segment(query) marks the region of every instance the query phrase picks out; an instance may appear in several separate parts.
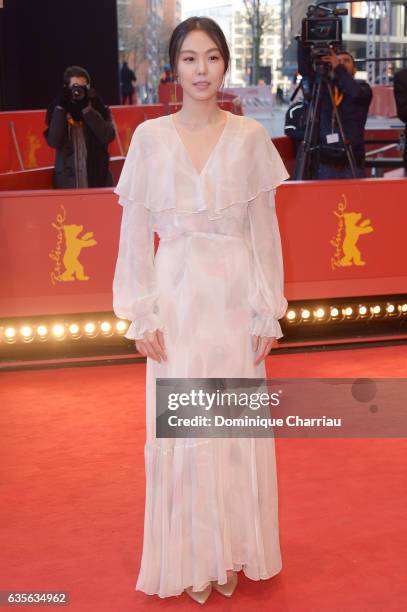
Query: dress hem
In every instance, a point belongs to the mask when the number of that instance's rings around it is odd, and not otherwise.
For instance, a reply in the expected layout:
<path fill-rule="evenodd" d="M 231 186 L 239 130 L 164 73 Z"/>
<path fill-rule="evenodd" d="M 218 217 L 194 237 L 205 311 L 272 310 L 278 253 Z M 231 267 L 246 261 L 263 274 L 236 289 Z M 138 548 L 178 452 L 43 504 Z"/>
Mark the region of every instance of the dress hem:
<path fill-rule="evenodd" d="M 278 570 L 270 574 L 266 575 L 262 575 L 259 577 L 254 577 L 248 574 L 247 570 L 243 566 L 238 569 L 234 568 L 226 568 L 225 572 L 229 570 L 232 570 L 238 573 L 243 572 L 246 578 L 254 581 L 267 580 L 279 574 L 282 570 L 282 564 Z M 183 594 L 186 588 L 194 585 L 187 585 L 178 593 L 173 593 L 166 595 L 161 595 L 156 592 L 149 592 L 141 588 L 136 585 L 134 588 L 135 591 L 139 591 L 144 593 L 149 596 L 157 595 L 159 598 L 163 599 L 174 596 L 178 597 Z M 201 590 L 203 590 L 212 582 L 217 579 L 215 578 L 209 578 Z"/>

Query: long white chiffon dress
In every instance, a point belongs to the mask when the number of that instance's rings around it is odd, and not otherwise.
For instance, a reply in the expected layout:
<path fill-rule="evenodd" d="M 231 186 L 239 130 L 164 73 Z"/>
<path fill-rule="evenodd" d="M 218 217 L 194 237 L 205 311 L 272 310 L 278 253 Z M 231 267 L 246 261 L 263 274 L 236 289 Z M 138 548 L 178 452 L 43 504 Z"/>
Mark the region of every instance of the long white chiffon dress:
<path fill-rule="evenodd" d="M 142 559 L 135 589 L 161 598 L 179 595 L 189 586 L 201 591 L 213 579 L 224 585 L 227 580 L 226 569 L 241 570 L 251 580 L 269 579 L 282 569 L 278 527 L 278 498 L 274 438 L 155 438 L 156 378 L 267 378 L 264 361 L 255 367 L 251 335 L 283 337 L 279 321 L 286 314 L 287 302 L 283 290 L 283 265 L 280 235 L 275 205 L 275 189 L 289 175 L 266 129 L 253 118 L 235 115 L 226 110 L 228 120 L 202 171 L 198 173 L 170 115 L 147 120 L 136 128 L 115 193 L 123 207 L 118 255 L 113 283 L 113 308 L 116 315 L 131 321 L 126 338 L 141 339 L 145 330 L 163 329 L 168 360 L 160 363 L 147 357 L 146 370 L 146 439 L 144 449 L 146 489 Z M 160 243 L 154 258 L 154 232 L 158 232 Z M 136 418 L 143 418 L 135 404 Z"/>

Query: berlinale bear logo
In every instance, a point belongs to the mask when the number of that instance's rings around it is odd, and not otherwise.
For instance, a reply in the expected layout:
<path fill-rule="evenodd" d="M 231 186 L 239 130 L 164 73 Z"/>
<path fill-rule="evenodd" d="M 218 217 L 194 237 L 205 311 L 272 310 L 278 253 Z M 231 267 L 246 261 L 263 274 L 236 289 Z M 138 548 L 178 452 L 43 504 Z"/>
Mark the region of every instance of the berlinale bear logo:
<path fill-rule="evenodd" d="M 51 276 L 52 283 L 78 280 L 83 281 L 89 280 L 90 277 L 85 274 L 84 266 L 80 263 L 79 258 L 82 249 L 86 247 L 94 247 L 97 243 L 93 236 L 93 232 L 87 232 L 80 237 L 78 236 L 83 230 L 83 225 L 71 224 L 65 224 L 66 214 L 65 208 L 61 205 L 63 213 L 57 215 L 56 223 L 52 223 L 52 226 L 56 228 L 58 233 L 57 238 L 57 245 L 54 250 L 49 253 L 49 257 L 54 260 L 55 264 Z M 62 255 L 62 243 L 64 237 L 65 249 Z"/>
<path fill-rule="evenodd" d="M 374 230 L 370 223 L 370 219 L 365 219 L 361 221 L 362 213 L 358 212 L 345 212 L 347 204 L 345 195 L 342 195 L 343 201 L 338 203 L 338 209 L 333 212 L 339 219 L 337 232 L 335 237 L 329 243 L 335 247 L 335 254 L 331 259 L 331 266 L 333 270 L 338 267 L 353 266 L 351 265 L 362 266 L 366 263 L 362 258 L 361 252 L 357 245 L 359 238 L 362 234 L 367 234 L 373 232 Z"/>

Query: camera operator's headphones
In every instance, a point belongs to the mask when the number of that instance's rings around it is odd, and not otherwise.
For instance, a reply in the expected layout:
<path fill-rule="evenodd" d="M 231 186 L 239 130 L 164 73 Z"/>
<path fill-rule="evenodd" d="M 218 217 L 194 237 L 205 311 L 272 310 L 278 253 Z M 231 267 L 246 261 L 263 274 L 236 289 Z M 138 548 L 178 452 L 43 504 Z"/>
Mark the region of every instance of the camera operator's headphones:
<path fill-rule="evenodd" d="M 90 76 L 87 70 L 82 67 L 78 66 L 70 66 L 65 70 L 64 75 L 64 84 L 69 87 L 70 79 L 73 76 L 82 76 L 86 78 L 88 82 L 87 87 L 89 90 L 91 82 L 90 77 Z"/>

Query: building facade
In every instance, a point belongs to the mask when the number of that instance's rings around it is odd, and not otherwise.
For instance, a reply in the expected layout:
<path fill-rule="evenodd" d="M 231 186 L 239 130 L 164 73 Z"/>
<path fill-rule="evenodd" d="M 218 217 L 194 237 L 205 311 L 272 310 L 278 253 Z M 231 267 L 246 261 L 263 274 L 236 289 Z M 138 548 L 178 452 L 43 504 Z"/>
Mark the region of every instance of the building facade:
<path fill-rule="evenodd" d="M 247 18 L 247 14 L 244 3 L 240 0 L 231 0 L 227 2 L 220 0 L 208 0 L 200 2 L 185 3 L 185 9 L 183 13 L 183 19 L 196 15 L 209 17 L 215 20 L 223 30 L 229 46 L 231 57 L 231 66 L 225 80 L 226 87 L 241 86 L 253 84 L 252 74 L 253 70 L 253 45 L 254 30 Z M 262 0 L 261 17 L 266 21 L 259 50 L 259 56 L 260 78 L 268 84 L 276 84 L 281 75 L 281 57 L 282 51 L 281 28 L 281 0 Z"/>

